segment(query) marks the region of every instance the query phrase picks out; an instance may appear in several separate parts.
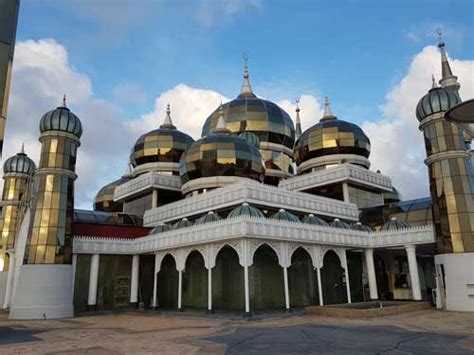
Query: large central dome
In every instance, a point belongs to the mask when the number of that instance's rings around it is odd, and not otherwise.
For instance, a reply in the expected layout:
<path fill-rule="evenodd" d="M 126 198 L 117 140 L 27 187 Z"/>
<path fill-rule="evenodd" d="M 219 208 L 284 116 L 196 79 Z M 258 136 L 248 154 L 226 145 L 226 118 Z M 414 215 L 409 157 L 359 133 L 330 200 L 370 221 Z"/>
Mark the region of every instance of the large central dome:
<path fill-rule="evenodd" d="M 238 134 L 244 132 L 251 132 L 257 135 L 260 141 L 260 151 L 265 163 L 266 173 L 266 182 L 273 183 L 277 181 L 268 181 L 291 176 L 292 170 L 292 152 L 295 141 L 295 131 L 294 124 L 288 113 L 273 102 L 259 98 L 254 94 L 250 86 L 247 64 L 245 64 L 244 79 L 241 92 L 237 98 L 229 102 L 222 105 L 222 109 L 227 128 L 233 133 Z M 219 117 L 220 108 L 217 108 L 206 120 L 202 130 L 202 138 L 210 133 L 216 128 Z"/>

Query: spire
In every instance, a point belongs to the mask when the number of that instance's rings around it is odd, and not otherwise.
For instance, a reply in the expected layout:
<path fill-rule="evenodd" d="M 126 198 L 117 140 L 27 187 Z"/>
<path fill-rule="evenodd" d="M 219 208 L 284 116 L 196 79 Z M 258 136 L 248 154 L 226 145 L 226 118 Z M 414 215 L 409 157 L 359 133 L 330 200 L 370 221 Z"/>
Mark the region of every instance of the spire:
<path fill-rule="evenodd" d="M 24 155 L 26 155 L 24 147 L 24 143 L 22 143 L 21 149 L 19 153 L 19 154 Z"/>
<path fill-rule="evenodd" d="M 459 90 L 460 86 L 457 80 L 457 77 L 453 75 L 446 53 L 445 48 L 445 43 L 442 39 L 442 34 L 441 29 L 437 31 L 439 38 L 438 48 L 440 49 L 441 57 L 441 61 L 442 77 L 438 83 L 443 87 L 453 90 L 457 92 Z"/>
<path fill-rule="evenodd" d="M 244 68 L 244 78 L 240 94 L 239 94 L 238 98 L 256 98 L 256 96 L 253 92 L 250 83 L 249 79 L 248 62 L 249 58 L 247 54 L 244 53 L 243 58 L 245 63 Z"/>
<path fill-rule="evenodd" d="M 61 107 L 67 108 L 66 95 L 65 93 L 63 96 L 62 102 L 62 106 Z"/>
<path fill-rule="evenodd" d="M 166 110 L 166 116 L 164 120 L 162 126 L 161 124 L 160 128 L 169 128 L 173 129 L 177 128 L 173 125 L 171 117 L 171 112 L 170 105 L 168 102 Z"/>
<path fill-rule="evenodd" d="M 230 133 L 230 132 L 226 126 L 226 123 L 223 112 L 223 106 L 222 101 L 219 108 L 219 116 L 217 124 L 213 132 L 214 133 Z"/>
<path fill-rule="evenodd" d="M 332 113 L 330 106 L 329 100 L 327 96 L 325 98 L 324 109 L 324 113 L 322 118 L 320 119 L 323 120 L 330 120 L 338 118 Z"/>
<path fill-rule="evenodd" d="M 300 117 L 300 110 L 299 103 L 300 99 L 298 97 L 296 100 L 296 132 L 295 130 L 296 135 L 296 139 L 297 139 L 301 136 L 302 132 L 301 122 Z"/>

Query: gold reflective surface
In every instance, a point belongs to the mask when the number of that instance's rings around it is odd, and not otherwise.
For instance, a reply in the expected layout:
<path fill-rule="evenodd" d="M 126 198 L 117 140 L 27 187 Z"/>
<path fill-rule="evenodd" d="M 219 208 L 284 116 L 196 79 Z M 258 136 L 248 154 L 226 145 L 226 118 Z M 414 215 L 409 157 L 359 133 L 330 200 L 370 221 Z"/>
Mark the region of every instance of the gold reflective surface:
<path fill-rule="evenodd" d="M 114 202 L 114 194 L 115 188 L 128 181 L 128 178 L 122 178 L 108 184 L 101 188 L 95 197 L 94 202 L 94 210 L 100 211 L 111 212 L 122 212 L 123 208 L 123 204 L 119 202 Z"/>

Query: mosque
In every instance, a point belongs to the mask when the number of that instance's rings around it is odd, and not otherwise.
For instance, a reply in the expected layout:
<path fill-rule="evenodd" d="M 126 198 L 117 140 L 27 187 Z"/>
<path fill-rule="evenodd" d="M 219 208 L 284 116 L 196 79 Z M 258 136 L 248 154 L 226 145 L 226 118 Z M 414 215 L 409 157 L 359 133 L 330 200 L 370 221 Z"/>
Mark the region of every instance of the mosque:
<path fill-rule="evenodd" d="M 246 60 L 242 88 L 236 98 L 217 107 L 204 122 L 201 139 L 195 140 L 173 124 L 170 105 L 164 113 L 161 126 L 140 136 L 131 150 L 128 169 L 123 176 L 98 190 L 92 211 L 74 209 L 75 164 L 82 131 L 81 121 L 65 104 L 43 115 L 39 123 L 42 148 L 40 161 L 36 165 L 23 150 L 4 162 L 4 185 L 0 231 L 0 301 L 11 319 L 42 319 L 71 317 L 79 312 L 137 307 L 148 309 L 200 309 L 207 312 L 234 310 L 250 317 L 252 312 L 269 309 L 287 311 L 304 306 L 384 300 L 428 301 L 442 309 L 474 312 L 474 180 L 469 137 L 462 128 L 445 117 L 445 112 L 461 103 L 457 78 L 452 72 L 445 51 L 445 44 L 440 42 L 442 77 L 420 100 L 414 113 L 424 137 L 429 175 L 430 197 L 404 202 L 389 178 L 378 171 L 370 170 L 370 139 L 360 127 L 335 116 L 326 97 L 323 117 L 314 117 L 315 124 L 303 132 L 297 107 L 294 122 L 290 115 L 275 103 L 258 97 L 251 88 Z"/>

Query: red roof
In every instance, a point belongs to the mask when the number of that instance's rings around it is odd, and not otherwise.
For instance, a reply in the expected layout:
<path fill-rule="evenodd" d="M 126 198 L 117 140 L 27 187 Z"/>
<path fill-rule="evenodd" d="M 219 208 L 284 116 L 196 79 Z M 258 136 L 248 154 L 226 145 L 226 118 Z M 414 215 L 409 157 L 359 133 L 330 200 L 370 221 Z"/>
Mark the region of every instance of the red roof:
<path fill-rule="evenodd" d="M 151 228 L 131 226 L 109 225 L 99 224 L 77 223 L 73 223 L 73 236 L 82 236 L 110 238 L 128 238 L 133 239 L 148 235 Z"/>

